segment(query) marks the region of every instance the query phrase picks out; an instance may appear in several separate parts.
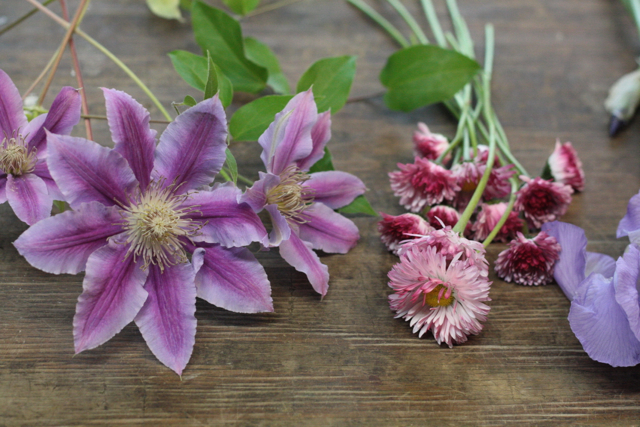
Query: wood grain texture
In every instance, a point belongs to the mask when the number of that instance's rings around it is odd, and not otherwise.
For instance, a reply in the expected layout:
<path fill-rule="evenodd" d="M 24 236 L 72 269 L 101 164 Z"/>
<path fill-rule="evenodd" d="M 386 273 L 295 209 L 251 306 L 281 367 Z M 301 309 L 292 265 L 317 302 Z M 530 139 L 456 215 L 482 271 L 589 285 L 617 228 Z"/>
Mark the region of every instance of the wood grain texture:
<path fill-rule="evenodd" d="M 438 346 L 431 337 L 417 339 L 403 320 L 394 319 L 387 305 L 387 273 L 396 260 L 380 243 L 374 218 L 354 217 L 363 237 L 358 246 L 346 256 L 323 256 L 331 274 L 330 291 L 322 302 L 301 275 L 272 252 L 259 254 L 272 283 L 275 314 L 237 315 L 198 301 L 198 331 L 193 355 L 182 379 L 156 361 L 133 324 L 100 348 L 73 357 L 72 320 L 83 276 L 49 275 L 30 267 L 11 244 L 25 228 L 5 203 L 0 210 L 0 426 L 122 425 L 161 426 L 259 425 L 264 426 L 585 425 L 638 425 L 640 421 L 640 368 L 613 368 L 590 360 L 571 331 L 567 319 L 569 303 L 556 285 L 526 288 L 495 280 L 491 292 L 491 312 L 482 334 L 453 349 Z M 616 139 L 606 138 L 607 117 L 601 104 L 612 81 L 634 68 L 640 49 L 636 31 L 619 2 L 610 0 L 460 0 L 460 7 L 481 50 L 484 23 L 493 22 L 496 30 L 496 56 L 493 101 L 518 158 L 532 172 L 540 170 L 556 139 L 571 140 L 583 159 L 587 176 L 586 190 L 577 196 L 564 219 L 585 228 L 592 250 L 619 257 L 626 244 L 614 236 L 628 199 L 640 189 L 640 121 L 636 121 Z M 313 61 L 329 55 L 358 54 L 358 70 L 352 96 L 378 93 L 382 88 L 376 76 L 395 46 L 367 20 L 341 0 L 303 0 L 292 5 L 242 21 L 244 31 L 271 46 L 280 58 L 284 72 L 293 84 Z M 434 106 L 407 114 L 388 111 L 379 97 L 348 105 L 334 117 L 331 147 L 336 167 L 359 175 L 369 187 L 368 198 L 377 210 L 395 214 L 403 212 L 389 187 L 386 175 L 399 162 L 411 161 L 411 136 L 417 121 L 426 121 L 435 131 L 451 135 L 455 125 L 442 108 Z M 196 93 L 176 76 L 165 53 L 176 48 L 199 52 L 188 25 L 152 17 L 142 0 L 94 1 L 81 27 L 112 50 L 144 80 L 165 105 Z M 41 70 L 65 32 L 40 14 L 0 38 L 0 65 L 24 91 Z M 114 65 L 81 39 L 77 40 L 92 115 L 105 113 L 100 87 L 114 87 L 129 92 L 149 108 L 154 118 L 162 118 L 142 92 Z M 255 177 L 260 166 L 258 144 L 242 143 L 233 146 L 243 174 Z M 31 8 L 24 1 L 2 0 L 0 14 L 11 21 Z M 70 58 L 66 54 L 53 86 L 75 85 Z M 97 141 L 110 144 L 106 123 L 93 121 Z M 504 245 L 491 245 L 488 258 L 493 262 Z M 232 110 L 252 97 L 238 96 Z"/>

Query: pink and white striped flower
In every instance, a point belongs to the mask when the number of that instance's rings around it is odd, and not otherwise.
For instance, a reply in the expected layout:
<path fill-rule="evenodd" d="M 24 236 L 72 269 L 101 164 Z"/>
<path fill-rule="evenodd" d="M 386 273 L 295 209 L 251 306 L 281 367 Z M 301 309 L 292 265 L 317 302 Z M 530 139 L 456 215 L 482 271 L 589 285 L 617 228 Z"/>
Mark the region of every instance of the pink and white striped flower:
<path fill-rule="evenodd" d="M 496 204 L 482 204 L 479 212 L 471 228 L 473 232 L 473 238 L 480 241 L 485 240 L 494 229 L 504 213 L 508 205 L 504 201 Z M 523 222 L 518 216 L 517 212 L 511 211 L 508 216 L 506 221 L 496 235 L 493 240 L 499 242 L 506 242 L 514 238 L 517 232 L 522 230 Z"/>
<path fill-rule="evenodd" d="M 533 179 L 525 176 L 519 176 L 524 183 L 517 193 L 517 197 L 514 206 L 517 211 L 523 212 L 530 226 L 534 228 L 539 229 L 544 223 L 554 221 L 558 219 L 565 214 L 572 199 L 571 196 L 573 190 L 570 186 L 558 182 L 554 182 L 537 177 Z"/>
<path fill-rule="evenodd" d="M 517 232 L 517 237 L 509 243 L 509 248 L 500 253 L 495 264 L 495 270 L 499 277 L 506 281 L 529 286 L 535 286 L 547 284 L 553 280 L 554 264 L 559 258 L 561 247 L 553 236 L 542 231 L 532 239 L 526 239 L 521 232 Z"/>
<path fill-rule="evenodd" d="M 460 216 L 459 212 L 454 208 L 449 206 L 443 205 L 439 205 L 431 208 L 426 214 L 428 220 L 430 225 L 436 229 L 440 229 L 448 226 L 453 228 L 459 220 Z"/>
<path fill-rule="evenodd" d="M 572 187 L 574 191 L 584 191 L 585 179 L 582 163 L 579 158 L 577 152 L 573 147 L 571 142 L 560 143 L 560 140 L 557 140 L 554 152 L 551 155 L 548 160 L 548 164 L 552 175 L 555 181 Z"/>
<path fill-rule="evenodd" d="M 414 132 L 413 139 L 415 156 L 433 160 L 437 159 L 448 147 L 449 143 L 446 137 L 440 134 L 432 133 L 425 123 L 419 122 L 418 125 L 418 130 Z M 446 156 L 444 162 L 446 163 L 451 156 Z"/>
<path fill-rule="evenodd" d="M 414 214 L 408 213 L 397 216 L 381 213 L 383 219 L 378 224 L 378 230 L 381 235 L 381 239 L 389 251 L 397 255 L 397 251 L 401 242 L 419 237 L 419 236 L 427 234 L 433 230 L 433 229 L 426 220 L 419 216 Z"/>

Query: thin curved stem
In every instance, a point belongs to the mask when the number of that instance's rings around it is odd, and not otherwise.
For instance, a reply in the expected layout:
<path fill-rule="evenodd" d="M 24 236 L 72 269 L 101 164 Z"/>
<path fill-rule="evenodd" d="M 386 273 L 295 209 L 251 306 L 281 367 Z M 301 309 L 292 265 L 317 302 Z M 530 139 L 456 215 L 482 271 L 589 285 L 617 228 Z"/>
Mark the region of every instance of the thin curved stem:
<path fill-rule="evenodd" d="M 0 36 L 22 23 L 39 11 L 39 8 L 35 8 L 25 14 L 12 23 L 6 26 L 0 30 Z M 43 6 L 47 6 L 55 0 L 47 0 L 42 3 Z"/>
<path fill-rule="evenodd" d="M 505 211 L 498 222 L 494 228 L 484 241 L 482 246 L 487 247 L 492 241 L 502 228 L 509 216 L 513 209 L 514 204 L 516 199 L 516 194 L 518 187 L 518 180 L 515 178 L 511 178 L 510 181 L 512 186 L 511 191 L 509 202 Z"/>
<path fill-rule="evenodd" d="M 405 48 L 410 46 L 410 44 L 400 32 L 397 28 L 396 28 L 385 18 L 361 0 L 346 0 L 351 4 L 383 28 L 401 47 Z"/>

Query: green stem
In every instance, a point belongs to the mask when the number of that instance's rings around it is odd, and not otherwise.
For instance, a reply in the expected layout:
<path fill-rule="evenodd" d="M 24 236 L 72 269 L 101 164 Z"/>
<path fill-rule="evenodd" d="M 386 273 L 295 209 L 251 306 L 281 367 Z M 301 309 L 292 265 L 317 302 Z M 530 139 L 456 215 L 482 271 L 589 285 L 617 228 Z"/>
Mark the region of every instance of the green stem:
<path fill-rule="evenodd" d="M 492 231 L 483 242 L 483 246 L 486 248 L 492 241 L 502 228 L 509 216 L 513 209 L 514 204 L 516 199 L 516 193 L 518 189 L 518 180 L 512 177 L 510 180 L 512 186 L 511 191 L 509 202 L 505 211 L 496 225 Z"/>
<path fill-rule="evenodd" d="M 346 0 L 351 4 L 362 12 L 379 25 L 403 48 L 409 47 L 410 44 L 398 30 L 387 20 L 381 15 L 361 0 Z"/>
<path fill-rule="evenodd" d="M 243 182 L 244 184 L 249 185 L 253 185 L 254 183 L 254 181 L 242 175 L 238 174 L 237 179 L 238 177 L 238 180 Z"/>
<path fill-rule="evenodd" d="M 282 0 L 268 5 L 261 8 L 256 9 L 253 11 L 248 13 L 241 18 L 251 17 L 275 10 L 292 4 L 297 2 L 301 0 Z"/>
<path fill-rule="evenodd" d="M 418 40 L 422 44 L 430 44 L 427 37 L 413 17 L 405 7 L 399 0 L 387 0 L 389 4 L 393 7 L 404 20 L 413 32 Z"/>
<path fill-rule="evenodd" d="M 446 48 L 447 45 L 445 37 L 441 27 L 431 0 L 421 0 L 422 6 L 432 31 L 437 42 L 441 47 Z"/>
<path fill-rule="evenodd" d="M 39 8 L 35 8 L 30 11 L 13 22 L 0 30 L 0 36 L 17 26 L 26 20 L 39 11 Z M 42 6 L 47 6 L 55 0 L 47 0 L 42 3 Z"/>
<path fill-rule="evenodd" d="M 464 19 L 460 13 L 457 5 L 456 0 L 447 0 L 447 4 L 456 35 L 458 41 L 460 46 L 460 51 L 471 58 L 474 58 L 473 44 L 473 40 L 472 40 Z"/>

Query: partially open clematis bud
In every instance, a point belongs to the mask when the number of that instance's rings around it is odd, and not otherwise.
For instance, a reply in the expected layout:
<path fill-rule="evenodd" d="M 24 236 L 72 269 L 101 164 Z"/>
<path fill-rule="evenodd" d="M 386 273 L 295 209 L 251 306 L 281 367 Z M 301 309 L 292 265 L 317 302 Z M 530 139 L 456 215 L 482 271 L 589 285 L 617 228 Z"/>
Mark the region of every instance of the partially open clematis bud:
<path fill-rule="evenodd" d="M 378 230 L 381 235 L 381 239 L 389 251 L 397 255 L 397 250 L 401 242 L 407 240 L 416 238 L 429 233 L 434 229 L 423 218 L 415 214 L 408 213 L 397 216 L 381 213 L 383 219 L 378 224 Z"/>
<path fill-rule="evenodd" d="M 604 105 L 606 110 L 611 114 L 611 119 L 609 131 L 610 136 L 614 136 L 632 117 L 640 101 L 640 69 L 639 69 L 623 76 L 612 85 Z"/>
<path fill-rule="evenodd" d="M 582 167 L 582 163 L 579 158 L 576 151 L 570 142 L 561 143 L 557 140 L 554 152 L 551 155 L 548 160 L 549 171 L 554 181 L 571 186 L 574 191 L 583 191 L 585 182 L 584 172 Z"/>
<path fill-rule="evenodd" d="M 548 284 L 553 280 L 554 264 L 558 260 L 561 248 L 555 238 L 542 231 L 532 239 L 525 238 L 523 234 L 518 232 L 517 237 L 509 244 L 509 248 L 500 253 L 495 264 L 495 270 L 498 276 L 506 281 L 528 286 Z"/>
<path fill-rule="evenodd" d="M 482 204 L 476 219 L 472 226 L 473 236 L 475 240 L 481 241 L 486 239 L 496 226 L 507 208 L 507 203 L 502 202 L 495 204 Z M 496 235 L 493 240 L 497 242 L 506 242 L 515 237 L 517 232 L 521 231 L 523 226 L 523 222 L 518 216 L 518 212 L 511 211 L 506 221 Z"/>
<path fill-rule="evenodd" d="M 446 137 L 440 134 L 432 133 L 426 124 L 420 122 L 418 125 L 418 130 L 414 132 L 413 140 L 414 144 L 414 151 L 416 156 L 434 160 L 438 158 L 448 147 L 449 143 Z M 445 164 L 450 156 L 444 159 Z"/>

